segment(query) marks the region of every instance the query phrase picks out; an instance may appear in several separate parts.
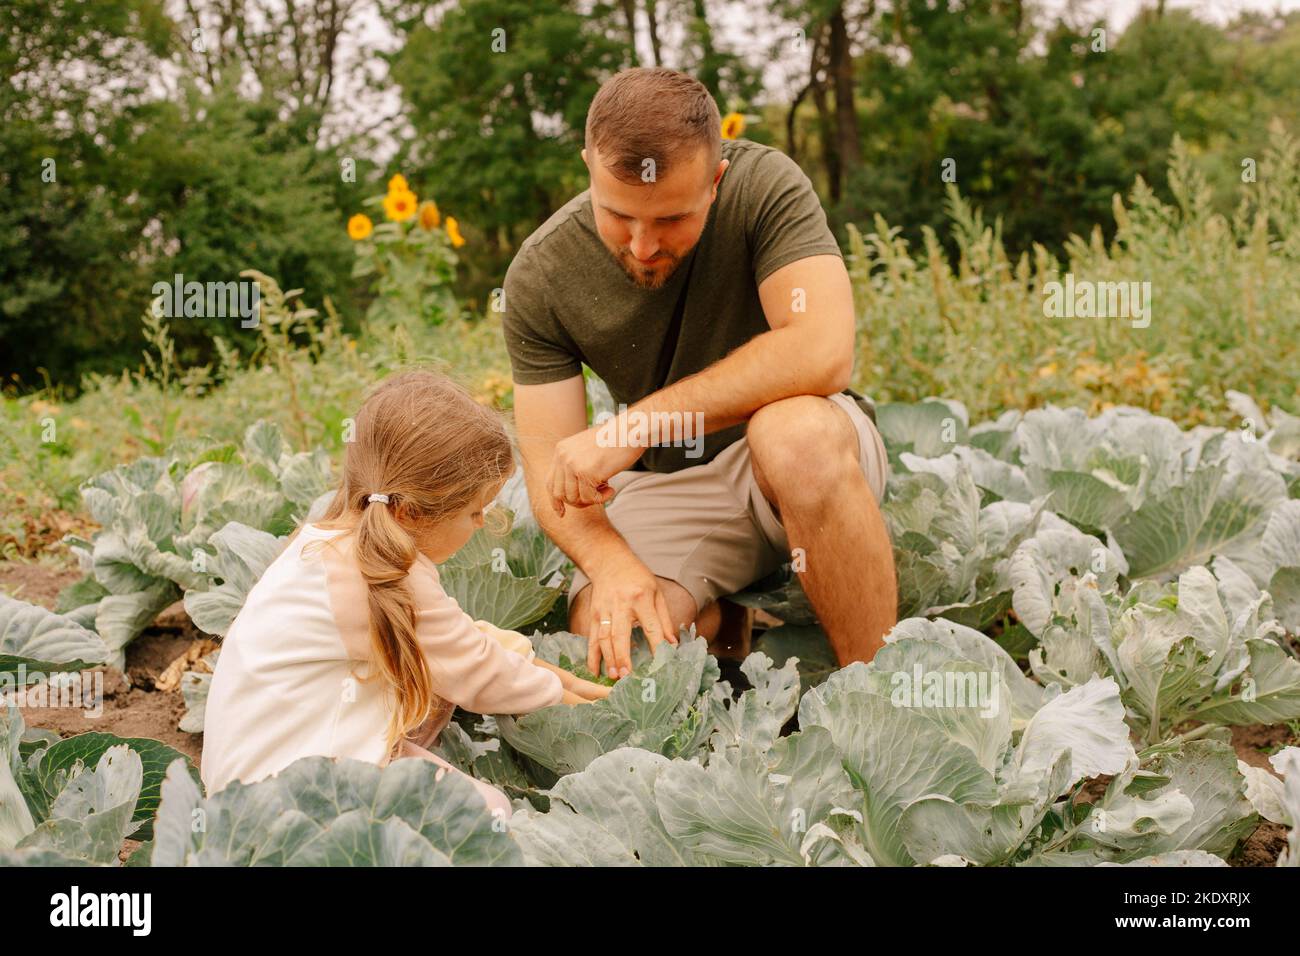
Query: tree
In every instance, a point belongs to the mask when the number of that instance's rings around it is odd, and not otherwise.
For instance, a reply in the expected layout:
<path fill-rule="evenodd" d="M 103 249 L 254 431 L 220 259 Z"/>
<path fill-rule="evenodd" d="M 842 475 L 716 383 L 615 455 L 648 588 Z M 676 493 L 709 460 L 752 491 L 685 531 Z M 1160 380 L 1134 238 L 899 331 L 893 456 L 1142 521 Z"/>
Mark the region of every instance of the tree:
<path fill-rule="evenodd" d="M 467 0 L 442 11 L 433 26 L 426 22 L 424 4 L 396 4 L 385 9 L 391 23 L 405 42 L 391 60 L 392 76 L 401 89 L 413 136 L 396 161 L 418 194 L 430 197 L 462 223 L 479 266 L 478 292 L 497 286 L 517 246 L 567 198 L 586 187 L 586 171 L 580 159 L 587 108 L 601 81 L 634 61 L 620 9 L 598 3 L 587 14 L 572 0 Z"/>
<path fill-rule="evenodd" d="M 181 6 L 177 29 L 180 38 L 178 62 L 211 93 L 220 87 L 233 88 L 250 79 L 255 86 L 255 97 L 276 101 L 284 116 L 306 118 L 306 133 L 313 138 L 331 105 L 331 97 L 339 77 L 341 40 L 363 5 L 362 0 L 329 0 L 304 4 L 298 0 L 188 0 Z"/>
<path fill-rule="evenodd" d="M 0 353 L 4 353 L 10 382 L 33 383 L 42 368 L 55 380 L 70 376 L 96 350 L 110 368 L 121 355 L 120 309 L 138 280 L 139 268 L 124 254 L 147 221 L 147 211 L 130 199 L 131 161 L 115 148 L 150 123 L 153 112 L 145 84 L 157 56 L 166 49 L 169 32 L 160 4 L 146 0 L 114 4 L 51 4 L 44 0 L 11 0 L 0 11 L 0 157 Z"/>
<path fill-rule="evenodd" d="M 182 272 L 188 280 L 226 282 L 252 266 L 275 276 L 287 287 L 307 285 L 315 296 L 331 294 L 345 307 L 349 298 L 351 257 L 341 209 L 354 205 L 333 153 L 315 147 L 308 113 L 285 113 L 279 98 L 245 98 L 236 91 L 233 71 L 213 90 L 181 77 L 170 101 L 159 99 L 147 81 L 174 51 L 179 31 L 157 3 L 135 0 L 113 4 L 54 4 L 21 0 L 0 7 L 0 65 L 10 81 L 0 86 L 0 349 L 8 359 L 6 372 L 30 386 L 43 368 L 52 380 L 73 386 L 85 370 L 113 371 L 139 363 L 141 314 L 149 307 L 153 285 Z M 202 362 L 212 353 L 211 333 L 218 331 L 233 339 L 252 335 L 227 321 L 179 320 L 172 325 L 184 362 Z"/>

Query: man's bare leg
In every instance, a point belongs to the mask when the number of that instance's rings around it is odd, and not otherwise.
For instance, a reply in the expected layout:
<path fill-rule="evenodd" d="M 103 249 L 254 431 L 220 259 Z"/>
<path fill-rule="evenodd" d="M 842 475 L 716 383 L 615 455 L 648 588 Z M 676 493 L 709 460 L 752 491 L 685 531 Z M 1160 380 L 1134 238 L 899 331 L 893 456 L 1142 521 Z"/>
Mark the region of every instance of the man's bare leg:
<path fill-rule="evenodd" d="M 703 621 L 707 618 L 708 631 L 703 630 L 701 624 L 697 622 L 697 632 L 709 637 L 709 653 L 722 660 L 743 661 L 752 650 L 752 629 L 754 621 L 754 610 L 722 598 L 707 605 L 698 620 Z"/>
<path fill-rule="evenodd" d="M 807 565 L 799 577 L 841 665 L 871 660 L 883 644 L 883 637 L 897 621 L 897 588 L 892 546 L 884 520 L 859 463 L 857 434 L 846 412 L 824 397 L 804 395 L 782 400 L 760 408 L 749 421 L 747 432 L 755 478 L 762 492 L 778 511 L 792 549 L 803 548 Z"/>

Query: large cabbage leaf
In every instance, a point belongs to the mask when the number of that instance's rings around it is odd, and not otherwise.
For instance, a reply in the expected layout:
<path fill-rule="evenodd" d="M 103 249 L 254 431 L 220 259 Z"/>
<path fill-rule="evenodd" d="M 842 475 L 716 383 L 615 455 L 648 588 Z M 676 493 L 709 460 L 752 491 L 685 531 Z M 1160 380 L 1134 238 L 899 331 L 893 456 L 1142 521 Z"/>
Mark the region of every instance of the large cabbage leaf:
<path fill-rule="evenodd" d="M 249 785 L 236 782 L 206 798 L 179 762 L 169 768 L 163 788 L 151 861 L 154 866 L 276 865 L 305 866 L 517 865 L 523 861 L 517 845 L 496 821 L 472 783 L 423 759 L 400 759 L 382 768 L 360 761 L 309 757 L 295 762 L 274 777 Z"/>
<path fill-rule="evenodd" d="M 1199 566 L 1186 570 L 1174 584 L 1133 589 L 1126 596 L 1101 586 L 1093 573 L 1064 576 L 1059 590 L 1069 601 L 1057 600 L 1042 634 L 1041 646 L 1030 653 L 1031 668 L 1040 681 L 1072 686 L 1095 675 L 1110 675 L 1118 682 L 1133 726 L 1152 744 L 1168 736 L 1172 728 L 1189 719 L 1218 724 L 1275 723 L 1300 717 L 1300 663 L 1276 640 L 1282 629 L 1271 616 L 1269 599 L 1231 561 L 1216 558 L 1215 571 Z"/>
<path fill-rule="evenodd" d="M 211 536 L 209 543 L 217 555 L 205 562 L 212 576 L 221 580 L 220 584 L 204 590 L 191 590 L 185 594 L 185 608 L 197 627 L 210 634 L 225 635 L 247 599 L 249 593 L 266 570 L 284 549 L 285 540 L 262 531 L 232 522 Z"/>
<path fill-rule="evenodd" d="M 707 652 L 707 641 L 697 639 L 676 645 L 661 643 L 653 659 L 635 668 L 632 675 L 619 681 L 608 698 L 578 707 L 555 705 L 521 717 L 497 716 L 496 724 L 500 738 L 514 750 L 558 775 L 580 771 L 598 756 L 619 747 L 638 747 L 671 756 L 689 756 L 703 744 L 709 733 L 710 696 L 719 674 L 717 663 Z"/>
<path fill-rule="evenodd" d="M 546 616 L 561 595 L 568 560 L 535 526 L 516 522 L 513 513 L 500 508 L 509 525 L 499 532 L 488 527 L 480 528 L 461 549 L 439 568 L 439 577 L 444 588 L 471 617 L 488 621 L 505 629 L 515 630 L 535 622 Z"/>
<path fill-rule="evenodd" d="M 106 661 L 112 653 L 100 635 L 65 616 L 0 593 L 0 672 L 12 673 L 23 665 L 30 671 L 73 671 Z"/>

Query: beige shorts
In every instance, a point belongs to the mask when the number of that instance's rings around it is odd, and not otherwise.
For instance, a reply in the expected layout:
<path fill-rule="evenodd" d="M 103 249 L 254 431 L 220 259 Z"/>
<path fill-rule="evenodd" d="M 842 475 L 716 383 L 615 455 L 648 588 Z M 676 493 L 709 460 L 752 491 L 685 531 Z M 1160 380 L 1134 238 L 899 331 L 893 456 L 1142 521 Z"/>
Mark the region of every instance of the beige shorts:
<path fill-rule="evenodd" d="M 753 476 L 747 439 L 736 440 L 708 463 L 668 473 L 629 470 L 618 473 L 608 481 L 618 494 L 605 508 L 609 519 L 634 552 L 655 575 L 677 582 L 692 594 L 699 610 L 719 597 L 738 592 L 791 560 L 788 539 L 781 523 Z M 850 396 L 839 393 L 827 397 L 847 412 L 858 434 L 859 464 L 878 502 L 882 499 L 888 474 L 888 460 L 881 437 L 874 423 Z M 569 592 L 571 601 L 591 580 L 578 568 Z"/>

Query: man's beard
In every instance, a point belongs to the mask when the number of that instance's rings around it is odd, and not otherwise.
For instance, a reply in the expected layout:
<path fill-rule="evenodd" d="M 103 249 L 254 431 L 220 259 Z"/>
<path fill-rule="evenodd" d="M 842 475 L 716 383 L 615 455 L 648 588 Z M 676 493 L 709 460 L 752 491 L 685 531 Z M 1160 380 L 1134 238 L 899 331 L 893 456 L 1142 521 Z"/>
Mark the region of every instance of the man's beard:
<path fill-rule="evenodd" d="M 675 273 L 684 258 L 661 250 L 658 254 L 658 260 L 668 260 L 668 267 L 663 266 L 661 261 L 656 261 L 657 268 L 652 270 L 640 265 L 628 249 L 618 250 L 610 249 L 611 254 L 630 280 L 643 289 L 652 290 L 662 287 Z"/>

